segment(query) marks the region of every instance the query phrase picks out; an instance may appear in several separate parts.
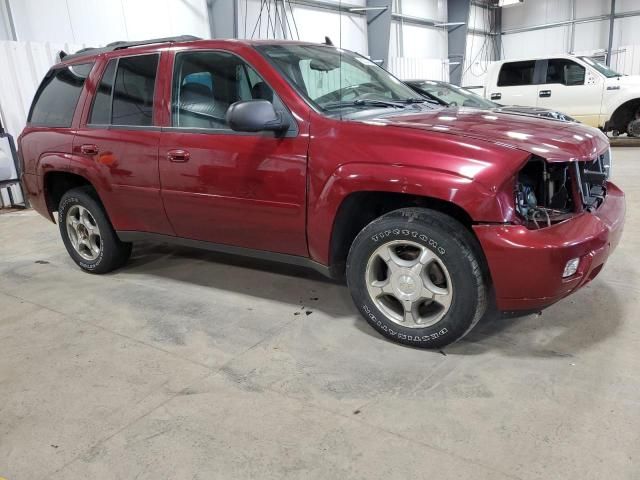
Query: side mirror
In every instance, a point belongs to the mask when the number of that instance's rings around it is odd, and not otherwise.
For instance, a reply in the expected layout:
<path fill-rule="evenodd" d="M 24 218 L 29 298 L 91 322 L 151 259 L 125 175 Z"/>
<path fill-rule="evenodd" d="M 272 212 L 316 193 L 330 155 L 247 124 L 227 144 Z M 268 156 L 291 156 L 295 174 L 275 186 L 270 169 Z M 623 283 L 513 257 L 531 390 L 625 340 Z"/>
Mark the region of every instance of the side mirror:
<path fill-rule="evenodd" d="M 264 100 L 247 100 L 233 103 L 229 108 L 226 114 L 226 121 L 230 128 L 235 131 L 251 132 L 268 131 L 282 132 L 289 128 L 289 122 L 276 112 L 271 102 Z"/>

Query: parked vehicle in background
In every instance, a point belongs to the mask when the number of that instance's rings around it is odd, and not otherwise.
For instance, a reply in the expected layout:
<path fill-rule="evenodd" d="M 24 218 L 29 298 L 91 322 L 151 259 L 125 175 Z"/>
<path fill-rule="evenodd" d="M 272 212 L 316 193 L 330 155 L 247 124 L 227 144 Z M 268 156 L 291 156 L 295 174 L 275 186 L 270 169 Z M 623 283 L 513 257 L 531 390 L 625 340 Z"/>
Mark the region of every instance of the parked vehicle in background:
<path fill-rule="evenodd" d="M 611 155 L 607 138 L 598 130 L 578 124 L 474 109 L 436 107 L 367 58 L 332 46 L 283 41 L 199 40 L 180 38 L 116 44 L 67 56 L 47 73 L 35 96 L 19 145 L 24 183 L 34 209 L 57 224 L 71 259 L 86 272 L 106 273 L 125 264 L 135 240 L 150 239 L 310 266 L 334 278 L 346 280 L 357 308 L 373 328 L 390 339 L 409 345 L 438 348 L 464 337 L 494 301 L 499 310 L 538 309 L 558 301 L 595 278 L 620 239 L 624 220 L 624 195 L 609 179 Z"/>
<path fill-rule="evenodd" d="M 640 76 L 624 76 L 604 65 L 587 57 L 581 57 L 565 54 L 542 58 L 517 60 L 506 60 L 493 63 L 489 66 L 485 86 L 482 92 L 485 98 L 502 103 L 556 109 L 565 113 L 584 123 L 614 134 L 627 133 L 633 136 L 640 133 Z"/>
<path fill-rule="evenodd" d="M 507 113 L 515 113 L 531 115 L 558 120 L 567 121 L 577 121 L 566 114 L 545 108 L 520 106 L 505 106 L 495 102 L 488 100 L 477 94 L 464 88 L 443 81 L 425 80 L 409 80 L 404 82 L 410 86 L 413 90 L 430 99 L 444 106 L 459 106 L 501 111 Z"/>

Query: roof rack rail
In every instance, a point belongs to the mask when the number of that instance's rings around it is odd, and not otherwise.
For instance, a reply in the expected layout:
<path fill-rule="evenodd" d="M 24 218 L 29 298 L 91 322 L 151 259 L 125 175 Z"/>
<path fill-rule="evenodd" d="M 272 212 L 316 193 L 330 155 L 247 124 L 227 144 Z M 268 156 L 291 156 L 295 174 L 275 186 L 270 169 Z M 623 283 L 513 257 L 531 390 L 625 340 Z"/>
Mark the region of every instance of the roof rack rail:
<path fill-rule="evenodd" d="M 183 35 L 179 36 L 167 37 L 135 41 L 118 41 L 107 44 L 105 47 L 89 48 L 83 48 L 72 54 L 66 54 L 60 56 L 65 60 L 68 60 L 90 55 L 94 55 L 140 46 L 167 43 L 171 43 L 191 41 L 202 40 L 202 38 L 190 35 Z"/>

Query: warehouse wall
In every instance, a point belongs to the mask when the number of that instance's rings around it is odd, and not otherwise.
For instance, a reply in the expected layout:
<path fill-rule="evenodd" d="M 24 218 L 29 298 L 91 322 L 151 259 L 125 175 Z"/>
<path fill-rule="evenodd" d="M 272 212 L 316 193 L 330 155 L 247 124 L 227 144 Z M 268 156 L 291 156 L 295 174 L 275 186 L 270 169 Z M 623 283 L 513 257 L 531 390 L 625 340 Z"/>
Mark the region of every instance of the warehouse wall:
<path fill-rule="evenodd" d="M 189 34 L 209 38 L 209 27 L 206 0 L 17 0 L 8 0 L 11 10 L 18 41 L 61 42 L 69 42 L 96 45 L 101 45 L 118 40 L 133 40 L 183 34 Z M 12 39 L 2 32 L 7 28 L 1 26 L 6 23 L 6 13 L 0 9 L 4 21 L 0 21 L 0 39 Z"/>
<path fill-rule="evenodd" d="M 262 0 L 239 0 L 237 12 L 238 16 L 238 37 L 251 39 L 270 38 L 290 38 L 320 43 L 324 41 L 325 36 L 329 36 L 336 45 L 341 44 L 343 48 L 352 50 L 367 55 L 367 29 L 365 15 L 340 13 L 324 8 L 313 8 L 291 4 L 291 9 L 287 8 L 287 23 L 278 23 L 266 21 L 267 10 L 265 9 L 260 17 Z M 350 0 L 349 3 L 353 5 L 365 6 L 367 0 Z M 271 9 L 271 19 L 275 16 Z M 338 4 L 338 0 L 330 2 Z M 271 7 L 275 4 L 270 2 Z"/>
<path fill-rule="evenodd" d="M 392 20 L 391 25 L 389 48 L 389 62 L 388 69 L 397 76 L 404 79 L 448 79 L 449 69 L 446 60 L 448 56 L 448 41 L 446 28 L 436 28 L 411 24 L 400 20 Z M 446 0 L 393 0 L 393 12 L 421 19 L 425 19 L 443 22 L 447 22 L 447 5 Z"/>
<path fill-rule="evenodd" d="M 513 58 L 571 52 L 592 53 L 596 51 L 605 51 L 608 45 L 609 25 L 608 20 L 575 24 L 575 36 L 572 50 L 571 25 L 558 26 L 535 31 L 510 34 L 502 36 L 504 58 Z M 502 9 L 502 29 L 506 30 L 570 20 L 573 0 L 525 0 L 524 4 Z M 615 19 L 613 45 L 614 51 L 640 45 L 640 16 Z M 610 10 L 610 0 L 575 0 L 575 18 L 579 19 L 608 14 Z M 640 11 L 640 0 L 616 0 L 616 13 Z M 612 56 L 612 66 L 616 67 L 615 62 L 619 53 Z"/>

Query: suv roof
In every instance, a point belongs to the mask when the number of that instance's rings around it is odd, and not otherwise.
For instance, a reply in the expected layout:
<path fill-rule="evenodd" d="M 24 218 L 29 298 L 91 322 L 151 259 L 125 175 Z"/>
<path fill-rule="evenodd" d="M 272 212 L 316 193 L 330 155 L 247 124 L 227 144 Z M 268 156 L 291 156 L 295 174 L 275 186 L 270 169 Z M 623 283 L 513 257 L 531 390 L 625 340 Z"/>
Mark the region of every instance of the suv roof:
<path fill-rule="evenodd" d="M 68 54 L 62 50 L 60 53 L 60 61 L 65 63 L 71 61 L 81 58 L 88 58 L 120 50 L 136 47 L 179 43 L 199 43 L 224 42 L 243 43 L 247 45 L 270 44 L 285 44 L 321 45 L 332 46 L 325 44 L 318 44 L 311 42 L 284 40 L 249 40 L 227 39 L 204 39 L 190 35 L 180 35 L 182 36 L 166 37 L 136 41 L 118 41 L 107 44 L 105 47 L 89 48 L 82 49 L 72 54 Z"/>

